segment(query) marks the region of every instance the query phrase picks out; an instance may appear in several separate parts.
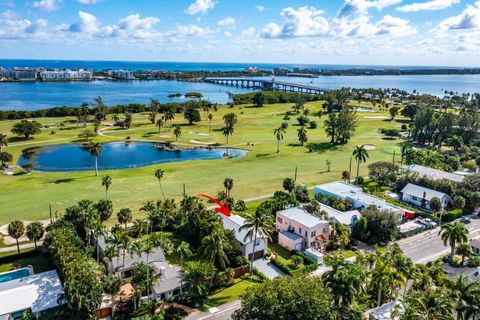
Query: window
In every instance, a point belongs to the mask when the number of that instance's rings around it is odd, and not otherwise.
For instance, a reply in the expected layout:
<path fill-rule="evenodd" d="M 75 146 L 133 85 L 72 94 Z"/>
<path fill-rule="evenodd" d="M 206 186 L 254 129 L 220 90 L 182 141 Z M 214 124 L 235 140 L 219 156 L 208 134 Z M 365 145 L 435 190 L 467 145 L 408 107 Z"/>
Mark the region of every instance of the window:
<path fill-rule="evenodd" d="M 260 244 L 260 239 L 257 239 L 255 243 L 255 246 L 259 246 Z"/>
<path fill-rule="evenodd" d="M 306 238 L 308 234 L 306 230 L 305 232 L 305 236 Z"/>
<path fill-rule="evenodd" d="M 311 233 L 311 237 L 315 237 L 316 235 L 316 231 L 312 231 Z"/>
<path fill-rule="evenodd" d="M 299 234 L 303 233 L 302 232 L 302 228 L 299 228 Z"/>

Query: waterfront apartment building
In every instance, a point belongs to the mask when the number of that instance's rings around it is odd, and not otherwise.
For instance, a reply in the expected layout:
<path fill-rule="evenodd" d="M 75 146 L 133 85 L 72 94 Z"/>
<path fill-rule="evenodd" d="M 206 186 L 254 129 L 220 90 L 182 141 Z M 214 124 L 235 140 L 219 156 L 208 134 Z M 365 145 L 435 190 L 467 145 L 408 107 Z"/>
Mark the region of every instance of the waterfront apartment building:
<path fill-rule="evenodd" d="M 37 77 L 37 74 L 35 69 L 25 68 L 12 68 L 8 73 L 8 77 L 12 79 L 12 80 L 21 81 L 36 81 Z"/>
<path fill-rule="evenodd" d="M 92 80 L 93 72 L 88 70 L 82 69 L 75 70 L 65 69 L 58 69 L 54 70 L 44 70 L 38 73 L 42 81 L 87 81 Z"/>
<path fill-rule="evenodd" d="M 132 71 L 130 70 L 120 69 L 118 70 L 108 70 L 107 73 L 109 77 L 117 79 L 126 80 L 130 80 L 134 79 L 134 76 Z"/>

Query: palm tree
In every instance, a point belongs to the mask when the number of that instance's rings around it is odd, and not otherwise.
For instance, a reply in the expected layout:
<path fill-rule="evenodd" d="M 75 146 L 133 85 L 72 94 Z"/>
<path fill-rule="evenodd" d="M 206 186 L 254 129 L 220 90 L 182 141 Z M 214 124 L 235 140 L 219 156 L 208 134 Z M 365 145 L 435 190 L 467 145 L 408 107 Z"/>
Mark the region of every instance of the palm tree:
<path fill-rule="evenodd" d="M 98 156 L 101 154 L 102 150 L 102 145 L 103 144 L 91 142 L 87 147 L 87 149 L 92 157 L 94 157 L 95 161 L 95 175 L 98 176 Z"/>
<path fill-rule="evenodd" d="M 415 320 L 420 319 L 424 320 L 455 319 L 454 313 L 455 307 L 455 301 L 452 297 L 452 293 L 448 290 L 442 287 L 433 287 L 433 286 L 421 291 L 416 291 L 400 301 L 400 306 L 396 307 L 392 315 L 396 318 L 404 320 Z"/>
<path fill-rule="evenodd" d="M 457 243 L 464 243 L 468 241 L 468 230 L 463 223 L 457 221 L 449 223 L 443 225 L 439 233 L 440 234 L 445 246 L 449 244 L 451 248 L 450 258 L 453 262 L 453 260 Z"/>
<path fill-rule="evenodd" d="M 156 122 L 156 127 L 158 127 L 159 131 L 159 135 L 161 131 L 162 126 L 163 128 L 164 122 L 162 119 L 158 119 Z"/>
<path fill-rule="evenodd" d="M 30 241 L 34 241 L 35 246 L 35 250 L 37 250 L 37 241 L 41 239 L 43 237 L 45 230 L 41 222 L 33 222 L 26 226 L 26 234 Z"/>
<path fill-rule="evenodd" d="M 226 192 L 226 199 L 225 203 L 227 204 L 230 197 L 230 193 L 233 188 L 234 184 L 233 179 L 228 177 L 224 179 L 224 185 Z"/>
<path fill-rule="evenodd" d="M 234 134 L 234 126 L 232 125 L 228 125 L 223 128 L 223 134 L 226 138 L 226 142 L 227 146 L 229 142 L 229 136 Z"/>
<path fill-rule="evenodd" d="M 126 266 L 125 265 L 125 261 L 126 253 L 129 247 L 130 247 L 131 239 L 126 232 L 125 232 L 121 230 L 117 230 L 113 235 L 113 239 L 116 248 L 122 248 L 122 253 L 123 258 L 122 267 Z M 116 270 L 119 271 L 120 276 L 122 279 L 122 273 L 120 270 Z"/>
<path fill-rule="evenodd" d="M 185 268 L 184 279 L 189 289 L 189 294 L 192 299 L 195 303 L 202 298 L 207 296 L 209 291 L 209 284 L 208 280 L 211 276 L 212 270 L 210 264 L 200 261 L 191 261 L 186 264 Z"/>
<path fill-rule="evenodd" d="M 8 140 L 7 135 L 3 134 L 0 133 L 0 154 L 2 151 L 2 147 L 5 146 L 5 147 L 8 146 Z"/>
<path fill-rule="evenodd" d="M 164 175 L 164 170 L 159 168 L 160 169 L 156 169 L 154 174 L 155 176 L 158 180 L 161 192 L 165 202 L 166 198 L 162 187 L 162 183 L 161 182 Z"/>
<path fill-rule="evenodd" d="M 210 113 L 208 114 L 209 126 L 209 132 L 211 132 L 211 124 L 213 117 L 214 116 Z"/>
<path fill-rule="evenodd" d="M 274 134 L 277 140 L 277 153 L 281 152 L 280 151 L 280 141 L 283 140 L 284 136 L 284 135 L 286 132 L 285 128 L 282 126 L 278 127 L 280 128 L 274 129 Z"/>
<path fill-rule="evenodd" d="M 245 241 L 251 241 L 253 238 L 253 243 L 251 257 L 250 268 L 250 272 L 252 272 L 253 260 L 254 262 L 255 254 L 256 241 L 258 236 L 265 238 L 265 242 L 267 239 L 271 240 L 271 234 L 275 229 L 274 221 L 272 215 L 264 207 L 260 207 L 254 212 L 250 213 L 246 215 L 244 225 L 240 227 L 240 231 L 247 230 L 247 232 L 244 238 Z"/>
<path fill-rule="evenodd" d="M 365 280 L 366 274 L 365 268 L 356 262 L 351 263 L 336 255 L 333 256 L 326 259 L 325 263 L 331 267 L 331 269 L 323 274 L 322 279 L 326 286 L 331 292 L 333 296 L 335 306 L 338 306 L 338 319 L 343 319 L 343 315 L 344 311 L 348 312 L 351 305 L 356 295 L 362 290 L 362 286 Z"/>
<path fill-rule="evenodd" d="M 364 145 L 358 146 L 358 144 L 352 154 L 355 158 L 357 162 L 357 167 L 356 184 L 358 184 L 359 172 L 360 163 L 363 162 L 365 163 L 367 158 L 369 157 L 368 151 L 366 150 Z"/>
<path fill-rule="evenodd" d="M 112 179 L 109 175 L 102 177 L 102 186 L 106 187 L 105 188 L 105 195 L 107 199 L 108 197 L 108 190 L 112 183 Z"/>
<path fill-rule="evenodd" d="M 173 133 L 175 135 L 176 139 L 176 141 L 178 141 L 178 137 L 181 135 L 182 131 L 180 126 L 176 125 L 174 130 Z"/>
<path fill-rule="evenodd" d="M 170 126 L 171 129 L 172 125 L 172 121 L 175 117 L 175 111 L 172 109 L 168 109 L 167 111 L 166 109 L 164 116 L 162 118 L 166 121 L 164 122 L 169 122 Z"/>
<path fill-rule="evenodd" d="M 304 144 L 304 143 L 308 141 L 307 131 L 303 125 L 301 128 L 297 130 L 297 134 L 299 141 L 302 147 Z"/>
<path fill-rule="evenodd" d="M 176 250 L 180 255 L 180 260 L 181 268 L 183 268 L 183 266 L 184 258 L 192 255 L 192 251 L 190 249 L 190 245 L 186 242 L 182 241 L 179 245 Z"/>
<path fill-rule="evenodd" d="M 88 103 L 84 102 L 85 103 L 82 103 L 79 109 L 79 114 L 83 122 L 83 126 L 85 127 L 87 126 L 87 122 L 90 111 Z"/>
<path fill-rule="evenodd" d="M 229 263 L 229 261 L 226 252 L 230 248 L 229 244 L 226 240 L 222 230 L 216 228 L 212 233 L 202 239 L 200 249 L 202 256 L 208 260 L 212 267 L 219 266 L 221 270 L 224 270 Z"/>
<path fill-rule="evenodd" d="M 462 273 L 457 279 L 457 280 L 454 284 L 454 288 L 458 296 L 457 303 L 457 319 L 480 319 L 480 305 L 478 302 L 480 298 L 480 282 L 476 281 L 472 281 L 468 279 L 469 278 Z"/>
<path fill-rule="evenodd" d="M 120 224 L 124 224 L 126 230 L 127 226 L 127 222 L 128 223 L 132 221 L 132 213 L 131 209 L 127 208 L 123 208 L 117 213 L 117 217 L 118 221 Z"/>
<path fill-rule="evenodd" d="M 25 231 L 25 227 L 23 222 L 19 220 L 16 220 L 11 222 L 8 226 L 8 235 L 16 240 L 17 250 L 18 255 L 20 252 L 18 239 L 23 235 Z"/>
<path fill-rule="evenodd" d="M 465 260 L 466 257 L 470 257 L 472 254 L 472 249 L 469 243 L 467 242 L 462 242 L 464 243 L 460 243 L 456 249 L 456 253 L 461 256 L 461 264 L 463 267 Z"/>

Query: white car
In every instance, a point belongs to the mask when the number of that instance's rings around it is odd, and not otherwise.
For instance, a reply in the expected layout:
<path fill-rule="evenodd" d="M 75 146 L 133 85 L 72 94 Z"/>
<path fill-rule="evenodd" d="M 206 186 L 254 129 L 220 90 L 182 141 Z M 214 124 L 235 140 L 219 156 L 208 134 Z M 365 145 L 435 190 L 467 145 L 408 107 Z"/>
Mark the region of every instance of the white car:
<path fill-rule="evenodd" d="M 438 224 L 436 222 L 429 218 L 424 218 L 423 221 L 427 224 L 433 227 L 433 228 L 437 227 Z"/>

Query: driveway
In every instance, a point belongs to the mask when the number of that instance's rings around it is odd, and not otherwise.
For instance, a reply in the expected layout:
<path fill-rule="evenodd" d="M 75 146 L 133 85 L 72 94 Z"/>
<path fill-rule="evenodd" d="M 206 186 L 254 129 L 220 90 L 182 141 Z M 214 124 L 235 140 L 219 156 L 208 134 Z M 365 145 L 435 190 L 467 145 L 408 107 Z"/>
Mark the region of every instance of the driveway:
<path fill-rule="evenodd" d="M 214 308 L 212 308 L 204 312 L 196 312 L 186 317 L 185 320 L 202 320 L 206 319 L 211 320 L 230 320 L 232 315 L 235 311 L 241 307 L 241 300 L 234 300 L 234 301 L 226 303 Z"/>
<path fill-rule="evenodd" d="M 444 245 L 439 234 L 440 227 L 437 227 L 428 231 L 397 241 L 397 243 L 403 251 L 406 256 L 416 263 L 426 263 L 430 261 L 434 261 L 449 253 L 450 251 L 450 247 Z M 470 221 L 466 226 L 469 231 L 469 239 L 480 238 L 480 218 L 475 216 L 469 217 Z"/>
<path fill-rule="evenodd" d="M 253 266 L 255 267 L 261 272 L 268 278 L 271 280 L 278 276 L 282 277 L 286 274 L 282 271 L 272 263 L 269 261 L 265 259 L 259 259 L 253 262 Z"/>

